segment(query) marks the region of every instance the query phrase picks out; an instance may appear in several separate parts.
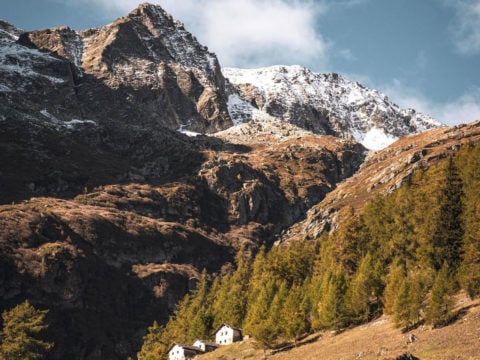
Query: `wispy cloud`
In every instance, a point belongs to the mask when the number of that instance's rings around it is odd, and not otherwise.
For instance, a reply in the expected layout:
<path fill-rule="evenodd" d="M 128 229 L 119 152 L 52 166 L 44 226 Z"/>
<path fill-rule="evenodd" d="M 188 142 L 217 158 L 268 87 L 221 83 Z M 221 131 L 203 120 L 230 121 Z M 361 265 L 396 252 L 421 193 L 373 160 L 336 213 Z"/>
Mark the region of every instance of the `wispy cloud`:
<path fill-rule="evenodd" d="M 314 63 L 325 64 L 327 60 L 327 52 L 328 44 L 320 34 L 316 32 L 314 27 L 315 19 L 325 8 L 311 1 L 261 0 L 226 0 L 222 1 L 208 0 L 200 1 L 200 6 L 198 0 L 186 0 L 191 6 L 186 6 L 184 0 L 180 10 L 177 0 L 167 0 L 163 2 L 165 8 L 177 16 L 185 22 L 194 26 L 200 40 L 206 44 L 217 53 L 223 65 L 228 66 L 255 67 L 275 64 Z"/>
<path fill-rule="evenodd" d="M 455 10 L 456 18 L 451 29 L 456 48 L 461 54 L 470 55 L 480 53 L 480 0 L 451 0 L 443 2 L 448 6 L 451 7 Z"/>
<path fill-rule="evenodd" d="M 398 80 L 394 80 L 392 83 L 385 85 L 379 87 L 391 100 L 403 108 L 412 108 L 420 112 L 428 114 L 447 125 L 454 125 L 462 123 L 467 123 L 476 120 L 480 120 L 480 88 L 473 89 L 452 101 L 448 101 L 443 103 L 433 101 L 427 98 L 422 92 L 417 89 L 410 87 Z"/>

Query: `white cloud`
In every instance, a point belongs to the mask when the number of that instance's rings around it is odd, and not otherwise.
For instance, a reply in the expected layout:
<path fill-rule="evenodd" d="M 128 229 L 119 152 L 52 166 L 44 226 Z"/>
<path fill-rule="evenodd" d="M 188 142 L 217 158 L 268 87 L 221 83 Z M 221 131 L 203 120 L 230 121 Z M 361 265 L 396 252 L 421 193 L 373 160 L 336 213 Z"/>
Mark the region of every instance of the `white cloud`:
<path fill-rule="evenodd" d="M 198 6 L 198 0 L 189 0 L 192 9 L 187 9 L 189 18 L 194 14 L 201 14 L 196 25 L 199 39 L 217 53 L 223 66 L 257 67 L 275 64 L 316 63 L 325 63 L 327 55 L 327 44 L 321 36 L 314 31 L 315 16 L 323 9 L 309 1 L 297 2 L 288 2 L 284 0 L 226 0 L 222 1 L 204 0 L 203 6 Z M 178 0 L 168 0 L 164 2 L 165 8 L 175 14 L 173 7 L 177 7 Z M 183 20 L 188 23 L 190 19 Z"/>
<path fill-rule="evenodd" d="M 420 112 L 430 115 L 445 124 L 450 125 L 454 125 L 462 123 L 468 123 L 475 120 L 480 120 L 480 88 L 474 89 L 451 101 L 443 103 L 433 101 L 427 98 L 423 93 L 416 89 L 407 86 L 398 80 L 394 80 L 392 84 L 385 85 L 379 87 L 391 100 L 403 108 L 412 108 Z"/>
<path fill-rule="evenodd" d="M 445 3 L 449 6 L 454 8 L 456 15 L 453 27 L 451 28 L 455 42 L 455 45 L 458 51 L 463 54 L 468 55 L 476 54 L 480 52 L 480 0 L 451 0 Z"/>
<path fill-rule="evenodd" d="M 468 123 L 474 120 L 480 120 L 480 97 L 478 93 L 476 94 L 466 94 L 459 98 L 455 101 L 450 103 L 445 104 L 439 108 L 442 120 L 443 118 L 445 123 L 450 124 Z"/>
<path fill-rule="evenodd" d="M 215 52 L 223 66 L 252 67 L 266 66 L 276 64 L 299 64 L 320 69 L 326 67 L 328 54 L 328 43 L 315 29 L 316 17 L 326 11 L 326 6 L 312 0 L 157 0 L 151 1 L 160 5 L 168 12 L 178 19 L 185 23 L 187 29 L 195 35 L 201 43 L 208 46 L 211 51 Z M 138 5 L 138 0 L 67 0 L 63 0 L 74 4 L 85 3 L 95 6 L 101 6 L 105 10 L 116 16 L 123 15 Z"/>

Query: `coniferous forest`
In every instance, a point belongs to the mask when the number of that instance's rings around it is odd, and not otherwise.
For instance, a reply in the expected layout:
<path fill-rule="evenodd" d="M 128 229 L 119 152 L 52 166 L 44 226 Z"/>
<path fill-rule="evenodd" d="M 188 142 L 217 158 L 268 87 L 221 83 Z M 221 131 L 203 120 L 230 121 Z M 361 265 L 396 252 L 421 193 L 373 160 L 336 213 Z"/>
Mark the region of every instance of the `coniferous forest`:
<path fill-rule="evenodd" d="M 434 167 L 416 172 L 401 188 L 388 195 L 378 197 L 358 211 L 346 208 L 342 210 L 342 225 L 336 230 L 311 240 L 281 244 L 270 249 L 263 247 L 253 256 L 250 250 L 243 248 L 237 253 L 235 269 L 225 274 L 210 276 L 204 271 L 195 291 L 184 297 L 166 326 L 159 326 L 155 321 L 148 331 L 138 359 L 165 358 L 168 347 L 173 341 L 189 343 L 198 338 L 211 338 L 214 328 L 222 323 L 243 327 L 244 333 L 252 336 L 266 347 L 271 347 L 287 342 L 294 342 L 304 334 L 323 329 L 341 329 L 368 321 L 383 314 L 390 314 L 399 327 L 411 327 L 421 323 L 443 326 L 455 318 L 454 295 L 463 290 L 472 298 L 480 296 L 480 146 L 466 146 L 453 157 L 447 157 Z"/>

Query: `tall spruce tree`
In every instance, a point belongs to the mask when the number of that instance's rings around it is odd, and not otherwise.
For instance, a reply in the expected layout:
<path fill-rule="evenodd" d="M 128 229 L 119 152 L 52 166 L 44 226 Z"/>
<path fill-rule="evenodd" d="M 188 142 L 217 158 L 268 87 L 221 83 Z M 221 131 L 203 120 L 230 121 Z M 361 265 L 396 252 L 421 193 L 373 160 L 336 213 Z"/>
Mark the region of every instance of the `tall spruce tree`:
<path fill-rule="evenodd" d="M 480 197 L 480 145 L 475 147 L 471 146 L 461 152 L 457 158 L 462 170 L 462 178 L 464 186 L 465 204 L 463 219 L 464 228 L 463 247 L 464 258 L 459 271 L 459 278 L 462 288 L 464 288 L 472 298 L 480 296 Z"/>
<path fill-rule="evenodd" d="M 462 215 L 463 208 L 462 197 L 463 193 L 462 186 L 462 181 L 452 157 L 450 157 L 445 170 L 445 182 L 441 189 L 439 218 L 437 220 L 432 239 L 432 265 L 438 272 L 446 261 L 449 271 L 456 271 L 459 266 L 462 259 L 462 240 L 463 236 Z"/>
<path fill-rule="evenodd" d="M 349 314 L 354 322 L 363 322 L 369 320 L 371 305 L 371 299 L 378 299 L 379 293 L 379 279 L 376 272 L 371 254 L 367 253 L 365 257 L 363 258 L 357 271 L 351 280 L 347 295 L 346 303 Z"/>
<path fill-rule="evenodd" d="M 144 336 L 143 340 L 144 340 L 141 350 L 137 354 L 138 360 L 167 360 L 167 355 L 166 353 L 169 346 L 169 342 L 166 342 L 164 338 L 164 328 L 158 325 L 157 321 L 154 321 L 153 325 L 148 328 L 148 333 Z"/>
<path fill-rule="evenodd" d="M 276 325 L 271 322 L 270 311 L 271 305 L 278 289 L 278 285 L 277 280 L 267 277 L 258 283 L 260 287 L 257 298 L 253 301 L 249 303 L 248 310 L 244 323 L 244 330 L 262 343 L 267 346 L 271 346 L 275 337 L 275 332 L 272 330 Z"/>
<path fill-rule="evenodd" d="M 223 310 L 223 319 L 216 319 L 222 322 L 226 322 L 238 326 L 242 323 L 245 317 L 247 308 L 247 301 L 249 284 L 251 269 L 251 264 L 246 258 L 246 252 L 244 247 L 242 246 L 238 252 L 236 258 L 236 269 L 230 279 L 229 287 L 225 289 L 227 293 L 222 296 L 222 302 L 217 304 L 217 309 L 222 306 Z"/>
<path fill-rule="evenodd" d="M 391 264 L 388 276 L 387 277 L 387 281 L 383 296 L 384 309 L 387 314 L 393 315 L 395 312 L 395 305 L 398 292 L 403 283 L 406 276 L 406 272 L 404 262 L 396 258 L 392 264 Z"/>

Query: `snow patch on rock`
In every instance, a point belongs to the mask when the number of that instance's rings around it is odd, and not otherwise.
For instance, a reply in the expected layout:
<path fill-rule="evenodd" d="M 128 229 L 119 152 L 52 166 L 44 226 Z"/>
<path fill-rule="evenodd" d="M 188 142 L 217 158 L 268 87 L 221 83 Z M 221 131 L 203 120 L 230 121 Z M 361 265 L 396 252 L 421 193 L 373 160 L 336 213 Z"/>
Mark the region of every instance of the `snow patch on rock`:
<path fill-rule="evenodd" d="M 382 149 L 388 146 L 399 139 L 386 133 L 384 129 L 376 128 L 371 128 L 364 136 L 364 138 L 356 141 L 359 142 L 368 149 L 377 151 Z"/>
<path fill-rule="evenodd" d="M 63 124 L 62 125 L 69 129 L 73 129 L 76 127 L 74 126 L 88 124 L 97 125 L 97 123 L 96 122 L 92 120 L 88 120 L 72 119 L 73 120 L 63 122 Z"/>

